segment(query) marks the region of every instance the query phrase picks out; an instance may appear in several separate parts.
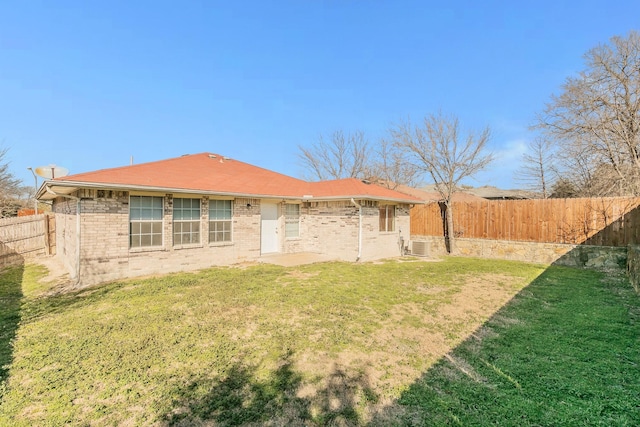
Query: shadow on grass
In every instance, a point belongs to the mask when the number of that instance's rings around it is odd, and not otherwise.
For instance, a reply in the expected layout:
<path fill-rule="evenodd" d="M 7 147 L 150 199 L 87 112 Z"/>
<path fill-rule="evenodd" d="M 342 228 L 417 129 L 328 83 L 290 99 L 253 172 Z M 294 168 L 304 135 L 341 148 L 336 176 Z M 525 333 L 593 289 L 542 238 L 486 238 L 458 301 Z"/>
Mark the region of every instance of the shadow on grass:
<path fill-rule="evenodd" d="M 371 387 L 366 375 L 348 373 L 337 367 L 320 383 L 311 387 L 293 367 L 293 354 L 286 355 L 275 370 L 267 374 L 255 367 L 240 363 L 233 364 L 223 375 L 194 377 L 185 386 L 174 389 L 171 410 L 163 416 L 164 426 L 217 425 L 289 425 L 312 426 L 339 425 L 399 426 L 406 425 L 494 425 L 517 426 L 562 425 L 640 425 L 640 354 L 637 350 L 640 336 L 640 297 L 633 291 L 622 269 L 605 272 L 562 266 L 550 266 L 463 342 L 443 357 L 404 391 L 396 402 L 384 407 L 377 406 L 379 397 Z"/>
<path fill-rule="evenodd" d="M 81 307 L 95 302 L 105 297 L 114 290 L 122 286 L 121 282 L 116 284 L 108 284 L 98 287 L 50 295 L 46 294 L 30 298 L 27 304 L 23 305 L 21 316 L 24 321 L 29 322 L 34 322 L 44 316 L 48 316 L 62 313 L 76 307 Z"/>
<path fill-rule="evenodd" d="M 0 272 L 0 401 L 2 397 L 2 391 L 9 374 L 9 370 L 10 366 L 13 361 L 13 344 L 21 318 L 21 307 L 23 295 L 22 290 L 22 282 L 24 271 L 24 265 L 9 267 Z"/>
<path fill-rule="evenodd" d="M 395 420 L 394 425 L 500 425 L 511 426 L 556 425 L 640 425 L 640 354 L 638 348 L 640 333 L 640 298 L 632 289 L 622 271 L 604 273 L 571 267 L 551 266 L 465 341 L 441 359 L 403 393 L 397 403 L 405 409 L 402 419 Z"/>
<path fill-rule="evenodd" d="M 280 367 L 265 378 L 259 377 L 256 367 L 236 363 L 225 374 L 215 378 L 203 378 L 195 379 L 185 386 L 176 391 L 177 396 L 173 403 L 173 410 L 163 418 L 166 426 L 219 425 L 229 426 L 246 425 L 334 425 L 353 426 L 362 425 L 363 421 L 357 409 L 359 401 L 377 399 L 365 375 L 348 375 L 341 369 L 335 368 L 324 384 L 308 396 L 303 390 L 303 377 L 292 368 L 292 354 L 288 354 L 281 360 Z"/>

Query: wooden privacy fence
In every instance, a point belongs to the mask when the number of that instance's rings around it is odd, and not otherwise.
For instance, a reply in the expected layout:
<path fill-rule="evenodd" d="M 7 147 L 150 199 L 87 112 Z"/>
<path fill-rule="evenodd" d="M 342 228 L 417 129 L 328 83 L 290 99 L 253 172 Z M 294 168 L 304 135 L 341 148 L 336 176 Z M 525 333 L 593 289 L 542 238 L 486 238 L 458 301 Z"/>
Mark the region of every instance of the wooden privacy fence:
<path fill-rule="evenodd" d="M 0 219 L 0 266 L 4 266 L 16 263 L 27 258 L 33 258 L 42 255 L 50 255 L 55 253 L 55 218 L 53 215 L 42 214 L 36 215 Z"/>
<path fill-rule="evenodd" d="M 587 244 L 602 246 L 623 246 L 640 243 L 640 198 L 578 198 L 570 199 L 509 200 L 470 202 L 454 202 L 452 206 L 454 222 L 454 237 L 552 243 Z M 437 202 L 424 205 L 416 205 L 411 211 L 411 235 L 444 236 L 443 218 L 444 210 Z"/>

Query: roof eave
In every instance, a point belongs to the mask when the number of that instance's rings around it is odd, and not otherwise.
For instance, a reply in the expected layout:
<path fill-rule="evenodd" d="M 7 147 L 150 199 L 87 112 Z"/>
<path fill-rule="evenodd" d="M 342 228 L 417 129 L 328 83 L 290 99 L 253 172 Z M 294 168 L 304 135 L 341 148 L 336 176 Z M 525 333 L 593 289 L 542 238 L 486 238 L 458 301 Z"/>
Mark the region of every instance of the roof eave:
<path fill-rule="evenodd" d="M 101 189 L 125 191 L 141 191 L 170 193 L 187 194 L 195 194 L 229 196 L 247 198 L 254 198 L 277 199 L 288 198 L 301 199 L 296 195 L 269 195 L 233 192 L 214 191 L 197 189 L 190 189 L 166 187 L 135 185 L 129 185 L 102 183 L 83 182 L 71 181 L 47 181 L 41 187 L 36 196 L 39 200 L 50 200 L 56 197 L 46 191 L 46 187 L 53 188 L 55 187 L 71 189 L 71 192 L 84 188 L 89 189 Z"/>
<path fill-rule="evenodd" d="M 398 198 L 376 196 L 359 194 L 349 195 L 332 196 L 320 197 L 322 196 L 314 197 L 304 197 L 303 200 L 306 201 L 329 201 L 348 200 L 355 199 L 360 200 L 383 201 L 388 201 L 406 204 L 424 204 L 425 202 L 421 200 Z"/>
<path fill-rule="evenodd" d="M 70 194 L 75 191 L 82 188 L 95 189 L 102 189 L 126 191 L 135 191 L 166 192 L 182 194 L 197 194 L 260 199 L 281 199 L 311 201 L 332 201 L 356 199 L 362 200 L 387 201 L 409 204 L 423 204 L 425 201 L 418 200 L 399 198 L 375 196 L 363 194 L 328 196 L 320 197 L 285 194 L 280 195 L 217 191 L 164 187 L 136 185 L 128 185 L 103 183 L 70 181 L 57 181 L 50 180 L 43 183 L 39 189 L 36 196 L 38 200 L 53 200 L 56 196 L 46 190 L 47 187 L 51 188 L 55 193 Z M 64 188 L 66 191 L 55 190 L 54 188 Z"/>

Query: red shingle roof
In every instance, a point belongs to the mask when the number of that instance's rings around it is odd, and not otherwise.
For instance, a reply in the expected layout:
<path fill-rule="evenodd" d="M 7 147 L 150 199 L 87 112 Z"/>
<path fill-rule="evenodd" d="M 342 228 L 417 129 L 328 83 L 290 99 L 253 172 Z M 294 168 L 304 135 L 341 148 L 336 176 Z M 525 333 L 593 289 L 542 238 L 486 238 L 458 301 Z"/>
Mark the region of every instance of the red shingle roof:
<path fill-rule="evenodd" d="M 49 185 L 57 187 L 80 187 L 84 186 L 112 188 L 186 192 L 218 194 L 253 197 L 277 197 L 299 199 L 337 199 L 358 198 L 396 201 L 408 203 L 421 203 L 420 199 L 373 184 L 367 184 L 355 178 L 316 182 L 309 182 L 215 154 L 201 153 L 158 161 L 76 174 L 49 181 Z"/>

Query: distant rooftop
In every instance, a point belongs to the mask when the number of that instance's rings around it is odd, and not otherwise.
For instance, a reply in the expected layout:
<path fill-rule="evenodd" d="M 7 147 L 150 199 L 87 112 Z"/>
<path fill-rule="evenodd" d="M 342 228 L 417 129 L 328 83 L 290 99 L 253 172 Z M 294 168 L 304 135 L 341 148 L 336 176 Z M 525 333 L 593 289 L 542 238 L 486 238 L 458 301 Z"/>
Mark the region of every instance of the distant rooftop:
<path fill-rule="evenodd" d="M 431 186 L 420 188 L 415 188 L 404 185 L 398 185 L 395 190 L 418 198 L 426 202 L 439 202 L 442 198 L 440 193 L 435 190 L 435 186 Z M 456 192 L 453 196 L 453 201 L 457 201 L 472 202 L 486 200 L 481 197 L 464 192 Z"/>
<path fill-rule="evenodd" d="M 469 194 L 472 194 L 485 199 L 490 199 L 494 200 L 499 199 L 530 199 L 535 198 L 534 194 L 528 191 L 515 189 L 506 190 L 491 186 L 476 187 L 478 188 L 463 189 L 463 191 Z"/>
<path fill-rule="evenodd" d="M 454 194 L 454 201 L 460 200 L 465 201 L 492 200 L 509 200 L 531 199 L 536 197 L 532 192 L 516 189 L 503 190 L 493 186 L 484 186 L 475 188 L 466 186 L 459 189 L 459 191 Z M 434 184 L 431 185 L 427 185 L 417 190 L 427 194 L 435 194 L 438 199 L 439 195 Z M 419 197 L 418 194 L 409 193 L 398 188 L 398 190 Z"/>

